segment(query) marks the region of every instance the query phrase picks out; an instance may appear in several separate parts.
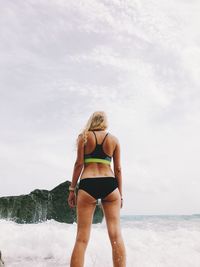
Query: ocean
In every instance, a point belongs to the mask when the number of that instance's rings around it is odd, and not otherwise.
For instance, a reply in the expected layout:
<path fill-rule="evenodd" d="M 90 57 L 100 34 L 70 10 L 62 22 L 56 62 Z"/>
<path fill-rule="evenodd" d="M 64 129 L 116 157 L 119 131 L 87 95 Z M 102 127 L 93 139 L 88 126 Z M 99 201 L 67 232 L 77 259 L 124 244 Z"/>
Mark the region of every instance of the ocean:
<path fill-rule="evenodd" d="M 121 217 L 121 228 L 126 248 L 127 260 L 127 267 L 200 267 L 200 215 L 158 215 L 147 215 L 125 215 Z M 74 243 L 76 234 L 76 224 L 71 224 L 61 223 L 51 220 L 42 223 L 34 224 L 18 224 L 14 222 L 5 220 L 0 220 L 0 248 L 4 262 L 6 267 L 65 267 L 69 266 L 70 258 Z M 111 248 L 107 233 L 105 219 L 102 224 L 96 224 L 92 225 L 91 235 L 85 258 L 85 267 L 112 267 L 112 261 Z"/>

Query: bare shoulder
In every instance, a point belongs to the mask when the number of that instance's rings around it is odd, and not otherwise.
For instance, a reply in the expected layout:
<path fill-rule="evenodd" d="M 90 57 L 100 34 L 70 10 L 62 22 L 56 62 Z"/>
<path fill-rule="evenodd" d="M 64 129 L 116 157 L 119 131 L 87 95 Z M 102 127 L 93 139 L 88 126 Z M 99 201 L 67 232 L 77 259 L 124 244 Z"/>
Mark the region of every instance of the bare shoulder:
<path fill-rule="evenodd" d="M 78 136 L 77 140 L 80 142 L 84 142 L 84 134 L 82 133 L 81 132 Z M 87 140 L 91 138 L 91 133 L 92 135 L 91 131 L 88 131 L 86 132 Z"/>
<path fill-rule="evenodd" d="M 117 144 L 119 144 L 119 139 L 114 135 L 110 133 L 109 134 L 113 141 L 114 142 Z"/>

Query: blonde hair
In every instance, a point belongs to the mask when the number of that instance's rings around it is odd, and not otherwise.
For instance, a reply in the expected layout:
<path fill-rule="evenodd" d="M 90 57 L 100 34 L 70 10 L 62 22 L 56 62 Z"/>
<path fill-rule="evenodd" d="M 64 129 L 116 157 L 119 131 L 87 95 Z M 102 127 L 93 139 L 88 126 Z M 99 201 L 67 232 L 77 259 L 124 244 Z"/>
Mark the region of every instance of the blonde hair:
<path fill-rule="evenodd" d="M 82 130 L 80 134 L 81 135 L 82 135 L 84 142 L 84 144 L 86 144 L 88 135 L 88 131 L 97 130 L 104 130 L 108 128 L 108 122 L 106 113 L 103 111 L 95 111 L 89 118 L 85 126 Z M 78 139 L 77 137 L 76 146 L 77 144 Z"/>

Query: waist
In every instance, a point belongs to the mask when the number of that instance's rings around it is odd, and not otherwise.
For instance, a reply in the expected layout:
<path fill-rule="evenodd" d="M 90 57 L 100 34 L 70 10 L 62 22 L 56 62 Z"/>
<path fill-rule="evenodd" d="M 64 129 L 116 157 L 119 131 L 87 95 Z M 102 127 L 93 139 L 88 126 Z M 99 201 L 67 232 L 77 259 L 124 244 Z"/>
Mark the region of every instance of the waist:
<path fill-rule="evenodd" d="M 91 176 L 93 177 L 88 177 L 82 178 L 79 180 L 90 179 L 109 179 L 107 178 L 112 179 L 116 179 L 116 177 L 114 176 Z"/>
<path fill-rule="evenodd" d="M 95 162 L 93 163 L 98 162 L 96 163 L 110 164 L 111 163 L 111 159 L 105 158 L 107 159 L 97 158 L 91 157 L 93 158 L 84 158 L 84 162 L 87 163 Z"/>
<path fill-rule="evenodd" d="M 87 163 L 89 164 L 85 164 L 82 172 L 80 178 L 81 179 L 89 177 L 114 177 L 115 175 L 112 169 L 110 164 L 92 163 Z"/>

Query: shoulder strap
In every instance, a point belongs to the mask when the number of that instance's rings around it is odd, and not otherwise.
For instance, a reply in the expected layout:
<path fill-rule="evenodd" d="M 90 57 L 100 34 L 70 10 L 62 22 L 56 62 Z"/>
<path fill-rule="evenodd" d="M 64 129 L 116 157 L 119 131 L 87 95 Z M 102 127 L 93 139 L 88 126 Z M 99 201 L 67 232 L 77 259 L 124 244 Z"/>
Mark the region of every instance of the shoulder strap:
<path fill-rule="evenodd" d="M 102 146 L 105 140 L 107 135 L 109 134 L 107 133 L 104 138 L 101 144 Z"/>
<path fill-rule="evenodd" d="M 97 139 L 96 135 L 94 131 L 92 131 L 95 137 L 96 143 L 97 145 Z"/>

